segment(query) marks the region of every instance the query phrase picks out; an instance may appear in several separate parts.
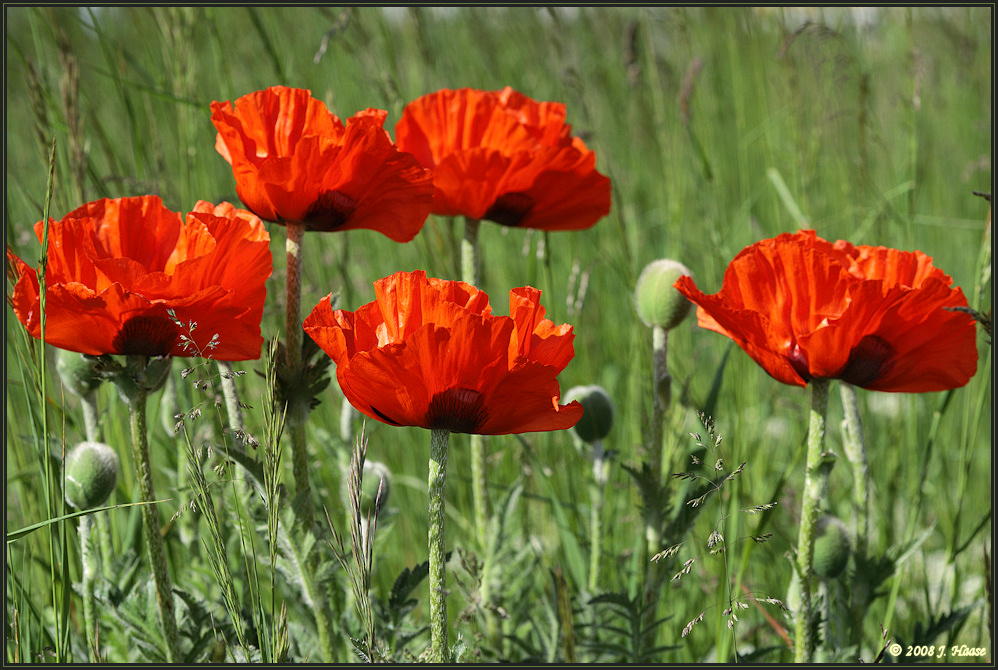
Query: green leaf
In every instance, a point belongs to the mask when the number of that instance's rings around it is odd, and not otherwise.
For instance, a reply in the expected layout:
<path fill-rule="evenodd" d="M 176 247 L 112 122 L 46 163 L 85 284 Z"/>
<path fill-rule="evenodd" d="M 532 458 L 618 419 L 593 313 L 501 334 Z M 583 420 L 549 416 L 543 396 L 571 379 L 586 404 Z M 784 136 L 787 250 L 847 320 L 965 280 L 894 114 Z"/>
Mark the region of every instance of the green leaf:
<path fill-rule="evenodd" d="M 46 526 L 56 523 L 74 518 L 92 514 L 103 511 L 140 505 L 153 504 L 168 502 L 173 499 L 163 499 L 155 501 L 130 503 L 101 507 L 88 510 L 79 511 L 49 519 L 11 532 L 6 535 L 6 540 L 8 544 Z"/>

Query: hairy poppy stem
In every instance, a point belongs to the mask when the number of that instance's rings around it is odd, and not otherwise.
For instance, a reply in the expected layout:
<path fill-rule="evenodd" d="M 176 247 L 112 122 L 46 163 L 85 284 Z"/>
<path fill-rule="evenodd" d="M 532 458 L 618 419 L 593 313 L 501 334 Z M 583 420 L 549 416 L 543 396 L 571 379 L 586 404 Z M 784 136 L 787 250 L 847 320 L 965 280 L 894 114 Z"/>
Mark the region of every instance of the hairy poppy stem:
<path fill-rule="evenodd" d="M 287 418 L 292 448 L 292 468 L 296 485 L 297 495 L 301 497 L 300 520 L 307 531 L 313 527 L 314 511 L 310 490 L 305 425 L 308 412 L 309 399 L 304 398 L 298 383 L 302 368 L 302 323 L 300 317 L 302 257 L 302 244 L 306 228 L 303 223 L 287 222 L 286 256 L 287 260 L 285 333 L 286 337 L 286 359 L 289 405 Z"/>
<path fill-rule="evenodd" d="M 797 568 L 800 580 L 800 604 L 795 614 L 795 663 L 812 663 L 815 644 L 813 632 L 812 593 L 813 562 L 819 506 L 827 476 L 827 468 L 823 458 L 823 451 L 830 380 L 812 380 L 810 384 L 812 392 L 812 400 L 807 441 L 805 480 L 802 496 L 802 509 L 797 551 Z"/>
<path fill-rule="evenodd" d="M 81 408 L 84 419 L 85 432 L 88 441 L 94 442 L 98 442 L 102 441 L 99 420 L 99 413 L 97 403 L 97 396 L 96 391 L 90 391 L 80 396 Z"/>
<path fill-rule="evenodd" d="M 86 531 L 87 538 L 92 541 L 96 540 L 95 546 L 90 549 L 90 560 L 93 561 L 93 550 L 99 547 L 99 563 L 103 575 L 110 579 L 109 564 L 114 554 L 111 543 L 111 534 L 106 515 L 101 514 L 82 516 L 80 522 L 81 552 L 84 563 L 84 589 L 86 594 L 91 594 L 93 587 L 92 577 L 89 587 L 86 582 L 87 573 L 86 558 L 87 548 L 83 547 L 84 537 L 84 522 L 87 526 Z M 102 442 L 102 432 L 99 420 L 100 415 L 98 406 L 96 389 L 80 395 L 81 407 L 84 417 L 85 433 L 89 442 Z M 94 632 L 88 629 L 88 634 Z M 86 609 L 84 613 L 86 621 Z"/>
<path fill-rule="evenodd" d="M 443 663 L 449 661 L 448 640 L 448 621 L 446 603 L 446 571 L 445 560 L 446 552 L 445 529 L 445 482 L 449 437 L 450 431 L 443 429 L 431 429 L 431 438 L 428 485 L 429 501 L 429 518 L 428 529 L 430 608 L 431 646 L 430 663 Z"/>
<path fill-rule="evenodd" d="M 121 377 L 129 376 L 133 379 L 120 384 L 129 408 L 133 463 L 141 501 L 149 504 L 140 505 L 142 516 L 147 552 L 153 573 L 162 628 L 166 644 L 167 662 L 172 663 L 181 663 L 180 643 L 175 616 L 172 590 L 156 504 L 151 504 L 155 499 L 151 462 L 148 445 L 146 414 L 147 391 L 144 377 L 148 357 L 139 355 L 128 355 L 127 360 L 127 370 Z"/>
<path fill-rule="evenodd" d="M 843 451 L 852 468 L 853 479 L 854 526 L 853 530 L 856 558 L 866 558 L 868 544 L 869 522 L 869 475 L 868 462 L 863 435 L 857 392 L 854 386 L 840 381 L 839 385 L 844 412 L 843 429 Z M 858 645 L 861 641 L 865 599 L 859 595 L 855 586 L 852 599 L 853 613 L 851 625 L 851 641 Z"/>
<path fill-rule="evenodd" d="M 93 519 L 91 515 L 85 515 L 80 518 L 78 530 L 79 534 L 82 569 L 83 610 L 86 639 L 89 652 L 89 659 L 91 663 L 99 662 L 95 640 L 95 633 L 97 628 L 95 587 L 94 582 L 97 572 L 97 561 L 94 555 L 94 549 L 92 533 L 93 527 Z"/>
<path fill-rule="evenodd" d="M 857 555 L 865 557 L 867 548 L 869 503 L 869 479 L 868 462 L 862 430 L 862 422 L 860 417 L 857 393 L 855 387 L 844 382 L 839 383 L 844 412 L 843 429 L 843 450 L 852 467 L 853 473 L 855 515 L 855 550 Z"/>
<path fill-rule="evenodd" d="M 489 507 L 486 487 L 485 470 L 486 452 L 484 435 L 472 434 L 470 438 L 470 444 L 472 464 L 472 486 L 476 533 L 479 546 L 483 551 L 487 548 L 487 534 Z M 480 220 L 465 217 L 464 236 L 461 243 L 461 264 L 463 281 L 477 287 L 480 277 L 480 253 L 478 240 Z"/>
<path fill-rule="evenodd" d="M 664 574 L 660 563 L 651 561 L 650 557 L 662 550 L 662 501 L 656 498 L 662 495 L 662 457 L 665 416 L 671 401 L 671 379 L 668 373 L 667 358 L 668 330 L 656 324 L 652 328 L 653 352 L 652 364 L 653 376 L 653 403 L 650 440 L 647 455 L 650 474 L 653 480 L 656 499 L 647 502 L 645 513 L 645 535 L 646 539 L 644 559 L 647 566 L 644 588 L 644 602 L 646 606 L 658 600 L 658 595 L 661 590 Z M 656 618 L 657 607 L 649 607 L 645 610 L 644 619 L 645 626 L 651 629 Z"/>
<path fill-rule="evenodd" d="M 602 532 L 602 514 L 605 498 L 605 488 L 607 481 L 607 474 L 604 450 L 602 440 L 597 439 L 592 442 L 594 487 L 591 493 L 592 500 L 591 515 L 591 541 L 592 545 L 590 559 L 589 588 L 590 594 L 595 594 L 598 587 L 601 558 Z"/>

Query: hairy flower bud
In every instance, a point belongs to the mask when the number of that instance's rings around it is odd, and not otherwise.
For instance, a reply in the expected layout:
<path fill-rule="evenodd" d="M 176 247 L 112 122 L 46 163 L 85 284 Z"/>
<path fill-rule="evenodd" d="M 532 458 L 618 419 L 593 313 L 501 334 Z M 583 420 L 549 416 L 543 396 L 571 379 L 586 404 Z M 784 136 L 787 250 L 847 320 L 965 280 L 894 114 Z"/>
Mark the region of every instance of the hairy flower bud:
<path fill-rule="evenodd" d="M 59 349 L 56 362 L 56 368 L 60 379 L 65 387 L 76 395 L 82 397 L 96 390 L 103 380 L 95 369 L 96 358 L 67 350 Z"/>
<path fill-rule="evenodd" d="M 851 546 L 848 530 L 843 522 L 835 517 L 826 515 L 819 518 L 817 523 L 813 565 L 814 574 L 822 578 L 832 579 L 840 575 L 847 565 L 851 550 Z"/>
<path fill-rule="evenodd" d="M 687 275 L 692 276 L 690 270 L 680 263 L 669 259 L 659 259 L 646 266 L 639 277 L 635 290 L 636 308 L 641 319 L 648 326 L 658 326 L 666 330 L 671 330 L 680 324 L 689 313 L 692 303 L 676 289 L 672 285 L 682 276 Z"/>
<path fill-rule="evenodd" d="M 585 442 L 589 443 L 606 438 L 612 428 L 615 411 L 613 403 L 605 389 L 597 385 L 576 386 L 566 392 L 562 402 L 568 403 L 575 400 L 579 401 L 583 408 L 583 416 L 573 428 L 577 436 Z"/>
<path fill-rule="evenodd" d="M 65 493 L 68 503 L 81 510 L 92 509 L 104 503 L 113 491 L 116 485 L 119 467 L 119 460 L 115 451 L 107 445 L 99 442 L 82 442 L 67 454 L 65 463 L 66 475 Z"/>

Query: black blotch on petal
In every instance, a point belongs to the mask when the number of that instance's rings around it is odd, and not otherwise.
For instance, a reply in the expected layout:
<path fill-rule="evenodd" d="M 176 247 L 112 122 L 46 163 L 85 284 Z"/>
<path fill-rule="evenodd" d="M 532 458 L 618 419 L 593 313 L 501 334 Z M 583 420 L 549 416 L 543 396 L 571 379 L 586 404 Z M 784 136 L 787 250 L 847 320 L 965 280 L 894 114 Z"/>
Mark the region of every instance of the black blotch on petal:
<path fill-rule="evenodd" d="M 347 224 L 358 207 L 358 202 L 353 198 L 337 190 L 330 190 L 322 193 L 319 197 L 311 206 L 303 218 L 307 230 L 328 232 L 336 230 Z"/>
<path fill-rule="evenodd" d="M 877 335 L 866 335 L 853 347 L 848 360 L 841 370 L 834 377 L 858 387 L 866 387 L 890 371 L 896 358 L 896 351 L 887 341 Z"/>
<path fill-rule="evenodd" d="M 112 343 L 114 349 L 124 355 L 166 356 L 170 354 L 179 339 L 179 327 L 171 320 L 165 317 L 140 316 L 129 319 L 123 323 Z"/>
<path fill-rule="evenodd" d="M 483 218 L 505 226 L 518 227 L 524 216 L 534 207 L 535 201 L 528 194 L 515 192 L 501 195 L 485 214 Z"/>
<path fill-rule="evenodd" d="M 453 388 L 434 395 L 429 404 L 426 416 L 427 426 L 432 429 L 443 429 L 458 433 L 476 433 L 486 420 L 488 413 L 483 403 L 483 397 L 481 393 L 472 389 L 460 388 Z"/>

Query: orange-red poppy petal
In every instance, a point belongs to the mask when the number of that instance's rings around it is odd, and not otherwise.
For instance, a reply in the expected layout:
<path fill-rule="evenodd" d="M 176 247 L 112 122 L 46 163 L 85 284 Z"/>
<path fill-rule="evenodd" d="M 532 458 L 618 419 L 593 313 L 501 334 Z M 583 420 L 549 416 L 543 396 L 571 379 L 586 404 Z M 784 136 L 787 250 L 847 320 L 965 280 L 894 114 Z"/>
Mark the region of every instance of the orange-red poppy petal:
<path fill-rule="evenodd" d="M 538 291 L 528 288 L 518 289 L 510 295 L 515 318 L 492 315 L 487 295 L 468 284 L 429 278 L 419 271 L 411 273 L 400 272 L 375 282 L 377 299 L 353 312 L 333 311 L 327 299 L 320 302 L 305 321 L 304 329 L 337 363 L 337 380 L 350 402 L 362 413 L 387 423 L 445 429 L 455 432 L 494 434 L 558 429 L 574 425 L 581 415 L 581 407 L 559 407 L 557 375 L 572 357 L 571 326 L 555 326 L 544 318 Z"/>
<path fill-rule="evenodd" d="M 974 322 L 968 315 L 946 309 L 966 305 L 966 300 L 949 276 L 933 266 L 931 258 L 920 252 L 907 252 L 881 247 L 855 247 L 846 242 L 828 243 L 807 230 L 753 244 L 737 255 L 726 271 L 722 290 L 712 297 L 700 292 L 690 277 L 681 277 L 674 286 L 698 306 L 698 324 L 732 338 L 773 377 L 787 384 L 804 385 L 812 379 L 836 378 L 867 389 L 900 392 L 937 391 L 964 386 L 977 369 L 977 355 Z"/>
<path fill-rule="evenodd" d="M 183 226 L 181 216 L 165 208 L 156 196 L 88 202 L 62 220 L 49 222 L 49 249 L 46 279 L 46 341 L 54 346 L 87 354 L 201 355 L 223 360 L 258 359 L 263 341 L 260 332 L 266 281 L 272 271 L 268 237 L 259 220 L 230 206 L 202 203 Z M 36 272 L 7 250 L 18 277 L 11 301 L 16 315 L 33 337 L 41 337 L 39 287 Z"/>
<path fill-rule="evenodd" d="M 241 97 L 234 103 L 212 103 L 212 121 L 218 130 L 216 149 L 232 166 L 238 195 L 247 208 L 268 222 L 297 222 L 314 231 L 336 231 L 362 228 L 376 230 L 397 241 L 408 242 L 418 233 L 430 211 L 433 189 L 431 175 L 412 155 L 398 151 L 383 127 L 387 112 L 369 109 L 350 118 L 345 125 L 306 90 L 277 86 Z"/>
<path fill-rule="evenodd" d="M 537 102 L 507 87 L 501 91 L 482 91 L 474 89 L 440 90 L 408 103 L 395 129 L 398 147 L 413 154 L 424 166 L 432 167 L 434 184 L 433 213 L 491 220 L 504 225 L 553 230 L 578 230 L 590 227 L 610 211 L 610 181 L 595 170 L 595 156 L 565 123 L 565 106 L 559 103 Z"/>

